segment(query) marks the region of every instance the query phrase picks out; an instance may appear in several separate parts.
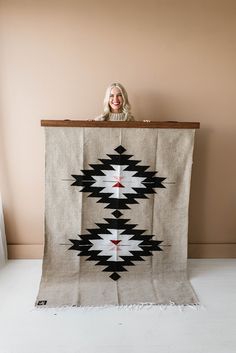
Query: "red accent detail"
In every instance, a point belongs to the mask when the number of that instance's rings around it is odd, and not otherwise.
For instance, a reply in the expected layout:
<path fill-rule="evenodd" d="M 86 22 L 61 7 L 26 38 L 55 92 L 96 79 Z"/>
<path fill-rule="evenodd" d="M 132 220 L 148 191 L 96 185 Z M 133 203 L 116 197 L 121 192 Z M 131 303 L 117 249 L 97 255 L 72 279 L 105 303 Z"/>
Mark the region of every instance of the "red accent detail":
<path fill-rule="evenodd" d="M 112 243 L 116 245 L 117 245 L 122 241 L 120 240 L 111 240 Z"/>
<path fill-rule="evenodd" d="M 114 186 L 113 184 L 113 187 L 124 187 L 121 183 L 117 182 Z"/>

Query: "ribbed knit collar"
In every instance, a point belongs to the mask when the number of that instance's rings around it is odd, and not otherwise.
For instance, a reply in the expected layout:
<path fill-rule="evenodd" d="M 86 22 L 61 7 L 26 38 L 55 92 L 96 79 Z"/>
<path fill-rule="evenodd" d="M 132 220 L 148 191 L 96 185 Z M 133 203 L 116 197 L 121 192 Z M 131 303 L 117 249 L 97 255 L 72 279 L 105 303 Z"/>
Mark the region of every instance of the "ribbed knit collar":
<path fill-rule="evenodd" d="M 109 113 L 109 120 L 114 121 L 121 121 L 125 120 L 125 115 L 122 111 L 122 113 Z"/>

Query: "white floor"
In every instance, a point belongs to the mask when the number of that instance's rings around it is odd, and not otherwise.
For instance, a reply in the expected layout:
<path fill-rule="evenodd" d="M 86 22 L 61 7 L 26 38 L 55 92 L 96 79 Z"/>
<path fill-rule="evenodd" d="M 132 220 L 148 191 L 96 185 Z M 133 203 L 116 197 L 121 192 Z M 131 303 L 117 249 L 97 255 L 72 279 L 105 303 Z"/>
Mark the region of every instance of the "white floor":
<path fill-rule="evenodd" d="M 158 307 L 137 310 L 113 308 L 99 309 L 86 309 L 74 308 L 65 310 L 59 309 L 38 310 L 34 309 L 34 302 L 37 294 L 41 271 L 41 260 L 11 260 L 0 272 L 0 353 L 140 353 L 236 353 L 236 259 L 219 260 L 189 260 L 189 274 L 193 286 L 202 304 L 199 309 L 169 307 L 165 309 Z"/>

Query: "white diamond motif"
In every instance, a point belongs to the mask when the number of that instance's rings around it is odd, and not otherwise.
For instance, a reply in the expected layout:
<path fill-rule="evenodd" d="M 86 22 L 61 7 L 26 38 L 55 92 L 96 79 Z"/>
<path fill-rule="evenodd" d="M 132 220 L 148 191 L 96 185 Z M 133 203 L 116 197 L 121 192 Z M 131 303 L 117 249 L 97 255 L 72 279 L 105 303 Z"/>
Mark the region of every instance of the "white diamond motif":
<path fill-rule="evenodd" d="M 111 165 L 114 170 L 101 170 L 105 175 L 98 176 L 94 175 L 93 178 L 97 181 L 93 185 L 93 187 L 103 187 L 103 190 L 100 191 L 100 193 L 111 193 L 110 198 L 127 199 L 127 197 L 123 194 L 134 194 L 138 193 L 133 188 L 145 188 L 147 187 L 141 183 L 146 179 L 142 177 L 133 176 L 138 172 L 136 171 L 130 171 L 124 170 L 129 166 L 125 165 Z M 115 186 L 118 182 L 121 186 L 119 187 Z"/>
<path fill-rule="evenodd" d="M 90 242 L 94 245 L 89 250 L 100 250 L 99 256 L 110 256 L 107 261 L 125 261 L 120 256 L 133 256 L 130 251 L 143 251 L 139 246 L 143 241 L 132 240 L 133 235 L 123 234 L 124 230 L 108 229 L 112 234 L 98 234 L 103 239 L 90 239 Z M 111 241 L 120 241 L 116 244 Z"/>

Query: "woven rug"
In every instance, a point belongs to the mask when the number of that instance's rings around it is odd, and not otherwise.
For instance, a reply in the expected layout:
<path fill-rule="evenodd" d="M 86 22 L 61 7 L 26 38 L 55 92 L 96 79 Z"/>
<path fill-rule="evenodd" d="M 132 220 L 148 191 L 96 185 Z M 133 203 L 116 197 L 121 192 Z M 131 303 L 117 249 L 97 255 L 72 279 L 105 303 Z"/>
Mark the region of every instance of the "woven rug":
<path fill-rule="evenodd" d="M 147 304 L 196 304 L 198 301 L 187 277 L 187 250 L 188 210 L 194 136 L 195 131 L 191 129 L 108 128 L 48 127 L 45 130 L 46 140 L 46 195 L 45 218 L 45 245 L 42 277 L 36 306 L 50 307 L 73 306 L 93 306 Z"/>

